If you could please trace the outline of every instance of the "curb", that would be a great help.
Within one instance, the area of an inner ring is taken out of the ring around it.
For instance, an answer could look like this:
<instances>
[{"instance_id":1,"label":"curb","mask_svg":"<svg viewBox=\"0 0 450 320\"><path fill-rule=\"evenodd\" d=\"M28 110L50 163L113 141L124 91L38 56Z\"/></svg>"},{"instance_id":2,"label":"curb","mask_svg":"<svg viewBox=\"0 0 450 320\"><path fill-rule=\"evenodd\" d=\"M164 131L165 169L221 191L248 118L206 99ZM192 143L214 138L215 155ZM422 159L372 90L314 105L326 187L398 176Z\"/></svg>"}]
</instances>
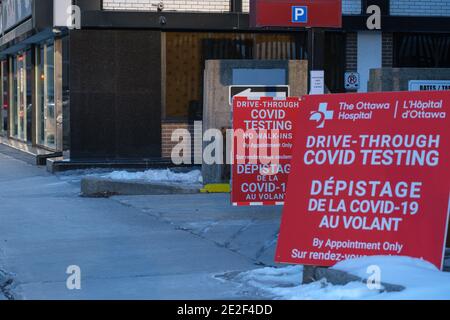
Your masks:
<instances>
[{"instance_id":1,"label":"curb","mask_svg":"<svg viewBox=\"0 0 450 320\"><path fill-rule=\"evenodd\" d=\"M175 184L152 183L140 181L128 181L114 180L102 178L83 178L81 181L81 195L87 197L108 197L116 195L157 195L180 194L196 194L200 193L200 186L190 186Z\"/></svg>"},{"instance_id":2,"label":"curb","mask_svg":"<svg viewBox=\"0 0 450 320\"><path fill-rule=\"evenodd\" d=\"M201 193L229 193L231 192L231 188L230 184L206 184L203 189L200 190Z\"/></svg>"}]
</instances>

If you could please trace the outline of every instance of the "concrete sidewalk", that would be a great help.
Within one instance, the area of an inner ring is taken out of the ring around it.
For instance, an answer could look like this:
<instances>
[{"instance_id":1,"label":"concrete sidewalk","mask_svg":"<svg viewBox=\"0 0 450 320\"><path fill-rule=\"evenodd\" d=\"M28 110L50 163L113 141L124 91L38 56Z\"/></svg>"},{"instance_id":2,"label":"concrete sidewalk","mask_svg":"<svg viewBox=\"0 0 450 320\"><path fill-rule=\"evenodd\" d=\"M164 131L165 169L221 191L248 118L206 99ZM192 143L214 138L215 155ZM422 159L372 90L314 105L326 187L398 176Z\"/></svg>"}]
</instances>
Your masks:
<instances>
[{"instance_id":1,"label":"concrete sidewalk","mask_svg":"<svg viewBox=\"0 0 450 320\"><path fill-rule=\"evenodd\" d=\"M217 195L149 197L119 197L112 199L91 199L79 197L79 184L64 180L49 174L45 170L0 154L0 268L15 281L2 290L15 299L225 299L258 298L239 285L232 282L221 281L215 276L230 272L254 269L256 261L271 261L263 257L271 254L273 238L277 232L276 222L280 214L269 209L264 210L231 208L228 204L226 197ZM82 273L81 281L82 289L71 291L66 288L67 266L78 265ZM268 242L259 243L261 233Z\"/></svg>"},{"instance_id":2,"label":"concrete sidewalk","mask_svg":"<svg viewBox=\"0 0 450 320\"><path fill-rule=\"evenodd\" d=\"M230 250L252 260L259 265L273 266L276 243L279 231L282 207L232 207L229 194L194 194L191 195L130 196L118 196L110 198L129 207L138 209L152 216L169 223L178 229L187 231L200 237L211 241L219 246Z\"/></svg>"}]
</instances>

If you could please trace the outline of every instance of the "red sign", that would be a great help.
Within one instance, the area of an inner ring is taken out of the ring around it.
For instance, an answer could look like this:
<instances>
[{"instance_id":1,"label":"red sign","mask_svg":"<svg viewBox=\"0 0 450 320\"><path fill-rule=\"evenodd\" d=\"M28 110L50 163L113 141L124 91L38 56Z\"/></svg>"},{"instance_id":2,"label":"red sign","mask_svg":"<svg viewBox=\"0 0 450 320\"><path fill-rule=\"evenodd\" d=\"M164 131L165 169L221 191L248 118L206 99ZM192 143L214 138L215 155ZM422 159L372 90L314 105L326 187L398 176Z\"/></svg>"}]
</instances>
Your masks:
<instances>
[{"instance_id":1,"label":"red sign","mask_svg":"<svg viewBox=\"0 0 450 320\"><path fill-rule=\"evenodd\" d=\"M341 0L253 0L251 3L250 17L251 15L251 25L254 27L315 27L338 28L342 28L342 7Z\"/></svg>"},{"instance_id":2,"label":"red sign","mask_svg":"<svg viewBox=\"0 0 450 320\"><path fill-rule=\"evenodd\" d=\"M276 258L277 262L324 266L331 266L339 261L363 256L380 255L395 255L422 258L442 268L448 221L450 181L449 161L450 135L449 113L450 109L450 92L382 92L384 93L306 96L300 114L301 127L297 130L293 159Z\"/></svg>"},{"instance_id":3,"label":"red sign","mask_svg":"<svg viewBox=\"0 0 450 320\"><path fill-rule=\"evenodd\" d=\"M290 163L292 155L292 149L294 138L293 134L295 125L294 119L298 117L301 102L299 98L276 99L272 98L250 99L243 97L234 97L233 102L233 127L234 133L232 179L232 203L237 206L250 205L280 205L284 204L287 180L291 167Z\"/></svg>"}]
</instances>

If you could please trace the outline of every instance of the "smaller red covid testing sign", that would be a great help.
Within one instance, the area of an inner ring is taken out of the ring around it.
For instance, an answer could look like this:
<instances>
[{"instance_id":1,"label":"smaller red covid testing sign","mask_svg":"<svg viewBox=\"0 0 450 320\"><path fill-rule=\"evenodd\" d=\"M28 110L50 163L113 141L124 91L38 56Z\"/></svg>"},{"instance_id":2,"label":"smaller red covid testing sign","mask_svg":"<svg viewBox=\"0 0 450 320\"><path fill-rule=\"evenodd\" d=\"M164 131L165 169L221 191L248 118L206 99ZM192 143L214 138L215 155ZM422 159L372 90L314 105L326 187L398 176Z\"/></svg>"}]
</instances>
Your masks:
<instances>
[{"instance_id":1,"label":"smaller red covid testing sign","mask_svg":"<svg viewBox=\"0 0 450 320\"><path fill-rule=\"evenodd\" d=\"M323 266L331 266L340 261L364 256L383 255L409 256L424 259L442 269L449 214L450 173L449 169L450 127L449 117L450 105L450 92L394 92L308 96L304 98L295 135L293 158L276 257L276 262Z\"/></svg>"},{"instance_id":2,"label":"smaller red covid testing sign","mask_svg":"<svg viewBox=\"0 0 450 320\"><path fill-rule=\"evenodd\" d=\"M301 99L297 98L278 99L272 98L249 99L244 97L234 97L233 102L233 141L232 192L231 196L233 205L238 206L261 205L284 205L288 176L291 171L291 163L295 125L301 105Z\"/></svg>"}]
</instances>

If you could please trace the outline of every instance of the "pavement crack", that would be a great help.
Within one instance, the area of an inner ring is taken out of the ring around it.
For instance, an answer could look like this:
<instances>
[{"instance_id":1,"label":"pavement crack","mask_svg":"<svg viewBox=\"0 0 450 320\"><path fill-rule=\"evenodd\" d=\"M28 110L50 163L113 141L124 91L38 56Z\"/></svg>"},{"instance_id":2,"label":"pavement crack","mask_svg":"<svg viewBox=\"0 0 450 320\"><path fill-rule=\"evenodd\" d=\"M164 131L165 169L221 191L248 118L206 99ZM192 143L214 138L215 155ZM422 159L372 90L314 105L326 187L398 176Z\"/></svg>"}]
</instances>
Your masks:
<instances>
[{"instance_id":1,"label":"pavement crack","mask_svg":"<svg viewBox=\"0 0 450 320\"><path fill-rule=\"evenodd\" d=\"M229 239L229 240L224 243L224 247L229 248L229 247L235 239L236 239L247 230L250 226L254 224L254 220L252 220L249 222L233 234Z\"/></svg>"},{"instance_id":2,"label":"pavement crack","mask_svg":"<svg viewBox=\"0 0 450 320\"><path fill-rule=\"evenodd\" d=\"M271 248L273 245L277 243L279 231L277 231L272 237L272 239L266 242L256 254L255 256L257 260L258 259L264 254L264 252Z\"/></svg>"}]
</instances>

